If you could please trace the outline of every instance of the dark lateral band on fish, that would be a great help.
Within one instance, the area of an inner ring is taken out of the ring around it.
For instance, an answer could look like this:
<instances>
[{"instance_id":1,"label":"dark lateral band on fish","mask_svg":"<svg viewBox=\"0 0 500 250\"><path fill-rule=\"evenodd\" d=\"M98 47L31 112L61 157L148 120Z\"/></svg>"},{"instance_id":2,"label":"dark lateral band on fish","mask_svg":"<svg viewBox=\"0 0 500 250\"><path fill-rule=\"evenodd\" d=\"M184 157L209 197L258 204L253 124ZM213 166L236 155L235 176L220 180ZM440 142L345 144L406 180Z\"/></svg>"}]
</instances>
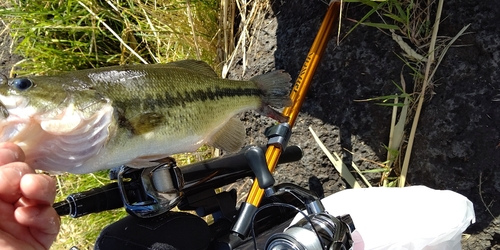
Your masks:
<instances>
[{"instance_id":1,"label":"dark lateral band on fish","mask_svg":"<svg viewBox=\"0 0 500 250\"><path fill-rule=\"evenodd\" d=\"M215 89L194 90L189 92L177 92L174 94L168 92L152 94L145 94L144 98L137 97L126 100L115 101L116 105L122 107L133 107L139 105L153 111L158 108L185 107L186 103L212 101L227 97L229 98L245 96L255 96L257 97L262 95L261 91L257 89L243 88L223 88L215 87Z\"/></svg>"},{"instance_id":2,"label":"dark lateral band on fish","mask_svg":"<svg viewBox=\"0 0 500 250\"><path fill-rule=\"evenodd\" d=\"M117 112L117 117L120 127L124 128L131 132L134 135L140 135L151 131L158 126L168 123L167 119L172 118L169 111L178 108L185 108L188 103L212 101L218 100L224 98L259 96L263 94L259 89L241 88L223 88L215 87L215 89L196 90L189 92L177 93L174 95L168 92L153 94L146 94L144 98L134 98L126 100L115 101L116 107L136 107L140 105L143 108L151 111L137 117L127 118L123 110Z\"/></svg>"}]
</instances>

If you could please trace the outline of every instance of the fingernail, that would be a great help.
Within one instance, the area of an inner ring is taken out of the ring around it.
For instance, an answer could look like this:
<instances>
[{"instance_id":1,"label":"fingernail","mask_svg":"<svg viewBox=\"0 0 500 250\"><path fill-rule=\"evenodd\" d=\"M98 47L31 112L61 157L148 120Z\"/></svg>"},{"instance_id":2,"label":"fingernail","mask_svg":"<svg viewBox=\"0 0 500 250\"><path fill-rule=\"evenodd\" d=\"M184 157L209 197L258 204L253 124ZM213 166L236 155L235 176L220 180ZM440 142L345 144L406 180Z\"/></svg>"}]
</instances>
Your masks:
<instances>
[{"instance_id":1,"label":"fingernail","mask_svg":"<svg viewBox=\"0 0 500 250\"><path fill-rule=\"evenodd\" d=\"M13 150L13 156L15 157L16 161L19 160L19 153L18 152L14 152Z\"/></svg>"}]
</instances>

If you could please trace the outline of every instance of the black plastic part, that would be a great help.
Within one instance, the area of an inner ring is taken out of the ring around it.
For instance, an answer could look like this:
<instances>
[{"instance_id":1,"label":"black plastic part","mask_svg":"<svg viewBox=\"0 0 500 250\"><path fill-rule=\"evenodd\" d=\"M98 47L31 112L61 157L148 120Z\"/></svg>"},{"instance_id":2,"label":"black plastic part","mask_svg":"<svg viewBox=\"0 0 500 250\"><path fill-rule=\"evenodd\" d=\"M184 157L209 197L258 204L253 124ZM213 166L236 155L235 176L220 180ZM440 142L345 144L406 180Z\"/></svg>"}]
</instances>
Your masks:
<instances>
[{"instance_id":1,"label":"black plastic part","mask_svg":"<svg viewBox=\"0 0 500 250\"><path fill-rule=\"evenodd\" d=\"M219 250L232 250L244 243L244 240L239 237L238 235L230 233L223 238L218 240L214 245L214 249Z\"/></svg>"},{"instance_id":2,"label":"black plastic part","mask_svg":"<svg viewBox=\"0 0 500 250\"><path fill-rule=\"evenodd\" d=\"M74 218L80 217L87 214L123 207L123 204L117 183L111 183L102 187L96 188L83 192L69 195L65 201L54 204L54 207L59 215L69 215Z\"/></svg>"},{"instance_id":3,"label":"black plastic part","mask_svg":"<svg viewBox=\"0 0 500 250\"><path fill-rule=\"evenodd\" d=\"M295 215L297 211L284 207L274 206L266 209L262 210L256 215L254 223L254 230L256 234L256 240L258 245L258 249L264 249L265 243L271 234L281 232L288 226ZM231 234L231 236L225 235L222 237L218 238L216 245L221 248L213 248L218 250L223 249L237 249L254 250L254 244L251 236L244 239L242 239L236 234ZM299 208L300 209L305 209L304 205L292 195L289 193L284 193L280 195L272 197L264 197L261 205L277 202L290 204Z\"/></svg>"},{"instance_id":4,"label":"black plastic part","mask_svg":"<svg viewBox=\"0 0 500 250\"><path fill-rule=\"evenodd\" d=\"M198 216L203 217L217 212L221 212L221 216L228 219L232 218L236 212L235 206L237 197L236 190L224 191L219 193L215 193L214 189L210 189L195 195L188 196L184 196L181 201L177 206L179 210L195 210Z\"/></svg>"},{"instance_id":5,"label":"black plastic part","mask_svg":"<svg viewBox=\"0 0 500 250\"><path fill-rule=\"evenodd\" d=\"M250 228L252 222L252 218L258 208L251 204L246 202L243 202L240 207L238 216L232 228L232 232L236 233L242 237L242 238L246 238L249 234Z\"/></svg>"},{"instance_id":6,"label":"black plastic part","mask_svg":"<svg viewBox=\"0 0 500 250\"><path fill-rule=\"evenodd\" d=\"M211 159L199 162L184 166L181 169L185 182L197 181L206 177L211 173L216 172L221 175L227 173L233 173L237 171L244 170L242 171L248 170L248 163L244 154L247 148L245 148L239 153ZM280 156L278 163L279 164L297 161L301 159L303 155L303 152L301 148L297 146L289 146Z\"/></svg>"},{"instance_id":7,"label":"black plastic part","mask_svg":"<svg viewBox=\"0 0 500 250\"><path fill-rule=\"evenodd\" d=\"M206 222L201 218L191 214L179 212L167 212L167 213L151 218L146 219L129 216L122 219L106 227L100 234L95 245L95 249L99 250L116 249L127 250L172 249L200 250L209 248L211 234L210 229Z\"/></svg>"},{"instance_id":8,"label":"black plastic part","mask_svg":"<svg viewBox=\"0 0 500 250\"><path fill-rule=\"evenodd\" d=\"M258 181L259 186L262 190L270 187L274 185L275 181L271 173L268 168L264 152L261 148L253 146L247 149L244 155L250 167L254 173Z\"/></svg>"},{"instance_id":9,"label":"black plastic part","mask_svg":"<svg viewBox=\"0 0 500 250\"><path fill-rule=\"evenodd\" d=\"M66 199L62 201L58 202L53 204L53 207L56 211L59 216L69 215L71 210L70 211L70 206Z\"/></svg>"},{"instance_id":10,"label":"black plastic part","mask_svg":"<svg viewBox=\"0 0 500 250\"><path fill-rule=\"evenodd\" d=\"M191 196L208 189L214 189L232 183L241 178L255 176L249 167L243 150L241 153L236 154L225 157L212 159L185 166L181 168L186 184L183 190L185 196ZM53 206L60 216L66 215L70 215L75 218L91 213L95 213L123 207L123 202L121 198L121 194L117 183L112 183L105 186L79 193L69 195L67 199L63 201L55 203ZM135 197L137 201L142 201L148 198L141 186L140 180L141 168L129 173L124 177L132 180L126 184L127 197ZM281 155L278 164L296 161L301 159L303 154L302 149L297 146L289 146ZM213 175L213 177L207 178L208 175Z\"/></svg>"},{"instance_id":11,"label":"black plastic part","mask_svg":"<svg viewBox=\"0 0 500 250\"><path fill-rule=\"evenodd\" d=\"M208 189L212 189L221 187L225 185L233 183L238 180L247 177L253 177L255 176L253 172L249 167L245 155L242 153L237 153L239 154L230 155L220 158L211 159L181 167L181 168L186 184L184 190L184 196L196 195L196 194ZM289 146L280 156L278 163L279 164L297 161L301 159L303 155L303 152L301 148L297 146ZM207 178L206 177L211 174L215 175L205 181L199 181ZM242 152L246 152L245 148Z\"/></svg>"},{"instance_id":12,"label":"black plastic part","mask_svg":"<svg viewBox=\"0 0 500 250\"><path fill-rule=\"evenodd\" d=\"M291 135L291 129L289 124L287 123L280 123L280 124L267 128L264 133L268 139L268 145L274 145L274 146L282 148L282 149L287 147L288 142Z\"/></svg>"}]
</instances>

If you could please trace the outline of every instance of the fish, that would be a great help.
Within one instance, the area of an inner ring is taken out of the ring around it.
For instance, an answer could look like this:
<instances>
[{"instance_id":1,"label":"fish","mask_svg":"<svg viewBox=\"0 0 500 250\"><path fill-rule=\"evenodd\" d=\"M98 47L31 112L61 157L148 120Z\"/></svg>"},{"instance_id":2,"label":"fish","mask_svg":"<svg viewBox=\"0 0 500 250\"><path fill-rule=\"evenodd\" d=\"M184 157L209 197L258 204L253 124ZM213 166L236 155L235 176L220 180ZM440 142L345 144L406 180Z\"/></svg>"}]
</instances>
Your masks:
<instances>
[{"instance_id":1,"label":"fish","mask_svg":"<svg viewBox=\"0 0 500 250\"><path fill-rule=\"evenodd\" d=\"M221 79L206 62L194 60L183 60L162 64L146 64L115 66L65 72L50 76L28 76L2 80L0 84L0 142L13 142L22 148L26 156L26 162L36 169L53 173L68 173L82 174L123 166L142 168L158 165L157 161L174 154L196 151L200 146L207 144L231 152L239 150L242 146L246 133L242 123L235 115L248 110L257 110L282 123L288 119L275 109L290 106L291 100L289 95L291 76L280 69L256 76L245 81Z\"/></svg>"}]
</instances>

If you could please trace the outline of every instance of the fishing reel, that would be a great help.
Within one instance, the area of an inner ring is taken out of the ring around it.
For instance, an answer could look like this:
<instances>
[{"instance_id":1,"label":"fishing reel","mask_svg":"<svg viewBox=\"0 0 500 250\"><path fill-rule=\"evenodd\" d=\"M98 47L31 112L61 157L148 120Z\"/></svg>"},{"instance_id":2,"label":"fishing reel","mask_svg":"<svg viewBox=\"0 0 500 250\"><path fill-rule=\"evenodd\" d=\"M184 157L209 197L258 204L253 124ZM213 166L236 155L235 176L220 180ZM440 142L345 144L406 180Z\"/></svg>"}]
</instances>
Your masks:
<instances>
[{"instance_id":1,"label":"fishing reel","mask_svg":"<svg viewBox=\"0 0 500 250\"><path fill-rule=\"evenodd\" d=\"M59 215L69 215L74 218L77 218L91 213L95 213L109 210L124 207L128 213L136 217L143 218L151 218L160 215L169 211L179 203L183 193L183 188L185 184L183 176L176 164L174 158L166 158L163 163L156 166L142 169L136 169L123 166L111 170L110 175L110 179L116 181L100 187L94 188L90 190L69 195L65 200L58 202L53 205Z\"/></svg>"},{"instance_id":2,"label":"fishing reel","mask_svg":"<svg viewBox=\"0 0 500 250\"><path fill-rule=\"evenodd\" d=\"M275 185L275 181L267 166L264 154L260 148L254 147L250 147L244 154L249 166L252 170L258 182L259 187L264 191L266 197L270 200L279 200L285 196L292 196L296 202L273 202L263 205L258 208L246 202L242 203L240 207L240 212L232 228L232 234L227 238L221 241L216 249L238 249L242 239L247 237L250 229L254 243L255 250L257 247L256 236L254 231L256 227L254 223L258 213L270 207L284 207L293 209L304 216L301 220L286 228L283 232L273 234L268 238L264 249L269 250L279 250L283 249L298 250L335 250L352 249L354 243L351 234L355 229L354 224L349 214L335 217L329 214L325 209L319 197L312 191L290 183L284 183ZM306 209L307 215L298 208L297 205Z\"/></svg>"},{"instance_id":3,"label":"fishing reel","mask_svg":"<svg viewBox=\"0 0 500 250\"><path fill-rule=\"evenodd\" d=\"M352 249L353 245L353 241L351 235L355 228L352 218L348 214L336 217L329 214L324 208L320 200L310 191L301 187L288 183L277 186L277 191L270 196L282 194L286 192L290 193L305 204L308 215L299 211L304 217L287 228L281 233L273 234L267 241L265 248L267 250L279 250L283 249L298 250L337 250ZM279 206L294 207L288 204L279 204L269 205L272 206ZM260 209L264 209L269 206L264 206Z\"/></svg>"},{"instance_id":4,"label":"fishing reel","mask_svg":"<svg viewBox=\"0 0 500 250\"><path fill-rule=\"evenodd\" d=\"M309 215L288 228L282 233L275 234L269 238L265 248L268 250L273 250L286 249L299 250L340 249L351 249L352 245L352 241L348 227L349 221L353 222L349 215L335 217L327 213L323 212L317 214Z\"/></svg>"},{"instance_id":5,"label":"fishing reel","mask_svg":"<svg viewBox=\"0 0 500 250\"><path fill-rule=\"evenodd\" d=\"M169 211L179 203L183 195L183 189L185 184L183 176L174 159L165 157L164 162L154 167L147 168L140 170L124 167L119 168L117 176L118 185L120 189L124 206L129 214L142 218L151 218L162 214ZM126 182L126 178L134 178L141 181L140 189L135 189L133 193L130 192L130 182Z\"/></svg>"}]
</instances>

